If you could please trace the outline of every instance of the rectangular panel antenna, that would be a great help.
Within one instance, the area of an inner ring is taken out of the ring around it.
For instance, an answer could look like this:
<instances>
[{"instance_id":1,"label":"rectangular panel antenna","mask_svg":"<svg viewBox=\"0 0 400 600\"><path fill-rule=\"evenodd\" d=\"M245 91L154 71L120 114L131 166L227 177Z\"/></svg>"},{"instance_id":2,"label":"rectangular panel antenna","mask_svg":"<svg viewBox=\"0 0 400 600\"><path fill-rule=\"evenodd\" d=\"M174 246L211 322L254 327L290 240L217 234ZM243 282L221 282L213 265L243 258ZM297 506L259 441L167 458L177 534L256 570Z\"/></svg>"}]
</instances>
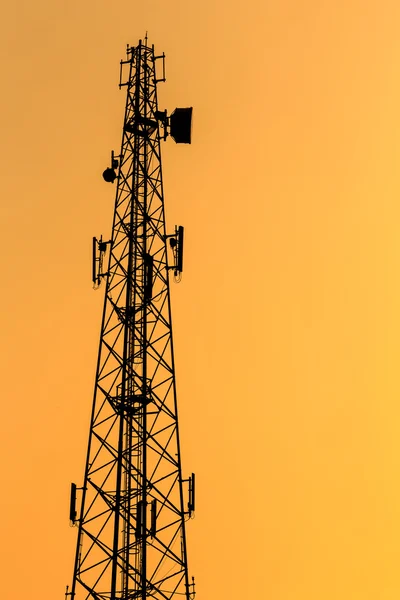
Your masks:
<instances>
[{"instance_id":1,"label":"rectangular panel antenna","mask_svg":"<svg viewBox=\"0 0 400 600\"><path fill-rule=\"evenodd\" d=\"M153 281L153 270L154 258L149 254L145 254L145 271L144 294L144 299L145 303L149 303L152 299Z\"/></svg>"},{"instance_id":2,"label":"rectangular panel antenna","mask_svg":"<svg viewBox=\"0 0 400 600\"><path fill-rule=\"evenodd\" d=\"M96 265L97 255L96 249L97 247L97 241L96 237L93 237L92 256L92 280L95 285L97 281Z\"/></svg>"},{"instance_id":3,"label":"rectangular panel antenna","mask_svg":"<svg viewBox=\"0 0 400 600\"><path fill-rule=\"evenodd\" d=\"M70 505L70 512L69 516L70 520L74 525L76 521L77 512L76 509L76 491L77 487L75 483L71 483Z\"/></svg>"},{"instance_id":4,"label":"rectangular panel antenna","mask_svg":"<svg viewBox=\"0 0 400 600\"><path fill-rule=\"evenodd\" d=\"M176 269L178 273L182 273L183 269L183 249L184 233L184 229L183 225L178 227L177 236L177 260Z\"/></svg>"},{"instance_id":5,"label":"rectangular panel antenna","mask_svg":"<svg viewBox=\"0 0 400 600\"><path fill-rule=\"evenodd\" d=\"M140 500L137 505L136 525L135 534L136 538L140 538L142 534L143 516L143 501Z\"/></svg>"},{"instance_id":6,"label":"rectangular panel antenna","mask_svg":"<svg viewBox=\"0 0 400 600\"><path fill-rule=\"evenodd\" d=\"M195 475L193 472L192 474L189 478L189 498L188 505L189 517L191 516L195 509Z\"/></svg>"},{"instance_id":7,"label":"rectangular panel antenna","mask_svg":"<svg viewBox=\"0 0 400 600\"><path fill-rule=\"evenodd\" d=\"M157 529L156 530L157 510L157 501L155 498L151 503L151 537L155 538Z\"/></svg>"}]
</instances>

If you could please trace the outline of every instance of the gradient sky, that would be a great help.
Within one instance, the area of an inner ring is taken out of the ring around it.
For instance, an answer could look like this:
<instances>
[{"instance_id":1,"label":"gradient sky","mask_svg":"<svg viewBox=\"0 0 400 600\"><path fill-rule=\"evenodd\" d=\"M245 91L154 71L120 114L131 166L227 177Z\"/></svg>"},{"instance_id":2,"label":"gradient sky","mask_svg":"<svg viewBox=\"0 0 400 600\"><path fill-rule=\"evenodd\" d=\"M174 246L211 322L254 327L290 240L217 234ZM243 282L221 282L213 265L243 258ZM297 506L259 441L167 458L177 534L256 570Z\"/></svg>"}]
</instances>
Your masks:
<instances>
[{"instance_id":1,"label":"gradient sky","mask_svg":"<svg viewBox=\"0 0 400 600\"><path fill-rule=\"evenodd\" d=\"M68 527L70 481L82 482L104 289L94 292L91 285L91 238L110 232L115 190L101 179L112 149L119 150L125 94L118 90L119 61L148 29L150 42L167 55L167 82L159 87L160 109L194 105L193 146L162 146L168 228L185 224L185 271L181 285L171 286L184 472L197 474L197 513L188 526L189 568L197 583L197 600L398 600L400 592L400 407L399 403L400 303L400 141L400 4L395 0L277 0L162 2L41 0L8 3L2 10L0 45L2 92L0 123L2 286L0 300L3 409L0 422L2 599L7 600L61 600L72 576L76 531Z\"/></svg>"}]
</instances>

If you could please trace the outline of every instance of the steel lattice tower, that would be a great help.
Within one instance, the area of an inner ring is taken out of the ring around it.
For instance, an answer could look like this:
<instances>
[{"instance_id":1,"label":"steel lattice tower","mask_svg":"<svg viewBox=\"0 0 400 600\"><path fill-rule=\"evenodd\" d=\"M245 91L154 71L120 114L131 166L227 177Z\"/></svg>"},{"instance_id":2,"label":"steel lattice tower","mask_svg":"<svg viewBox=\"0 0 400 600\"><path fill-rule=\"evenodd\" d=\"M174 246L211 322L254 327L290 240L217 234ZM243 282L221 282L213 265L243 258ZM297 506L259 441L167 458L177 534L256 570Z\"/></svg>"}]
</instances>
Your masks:
<instances>
[{"instance_id":1,"label":"steel lattice tower","mask_svg":"<svg viewBox=\"0 0 400 600\"><path fill-rule=\"evenodd\" d=\"M164 55L156 57L147 40L127 49L127 60L121 62L120 87L126 86L127 92L121 151L118 157L112 156L111 167L104 172L105 181L117 182L116 198L111 240L94 239L93 279L96 284L105 279L105 296L85 473L82 488L72 484L70 519L79 528L72 586L67 588L66 597L75 600L91 599L102 600L154 599L168 600L179 594L189 600L194 597L194 583L189 582L185 530L185 522L194 509L194 476L182 479L175 382L169 283L169 272L179 277L182 268L183 228L175 228L175 233L166 235L160 141L170 133L177 142L190 142L190 121L192 109L176 109L170 117L157 107L157 83L164 80ZM157 80L156 73L157 58L162 66L163 76Z\"/></svg>"}]
</instances>

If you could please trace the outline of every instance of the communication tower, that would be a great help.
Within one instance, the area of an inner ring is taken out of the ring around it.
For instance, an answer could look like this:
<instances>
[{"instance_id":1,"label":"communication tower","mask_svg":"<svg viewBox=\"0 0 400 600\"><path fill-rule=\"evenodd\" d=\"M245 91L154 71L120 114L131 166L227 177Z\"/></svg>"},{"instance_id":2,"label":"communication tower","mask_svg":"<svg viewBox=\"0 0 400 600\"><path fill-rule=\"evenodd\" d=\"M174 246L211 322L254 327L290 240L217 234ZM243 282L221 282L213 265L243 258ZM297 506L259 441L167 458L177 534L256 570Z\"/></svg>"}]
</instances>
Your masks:
<instances>
[{"instance_id":1,"label":"communication tower","mask_svg":"<svg viewBox=\"0 0 400 600\"><path fill-rule=\"evenodd\" d=\"M193 515L195 479L193 474L183 480L181 466L169 284L170 275L179 280L183 267L183 227L176 227L172 233L166 233L160 141L170 136L178 143L191 143L191 108L176 109L170 116L157 108L157 84L165 79L165 54L156 56L146 40L133 47L128 46L126 60L121 61L120 88L126 87L126 103L120 154L111 156L111 165L102 173L105 181L116 184L116 197L111 239L93 238L93 283L97 288L104 279L105 295L85 472L82 486L71 485L70 521L78 530L72 585L66 589L66 600L147 600L169 600L178 595L190 600L194 598L194 579L189 580L188 572L185 522Z\"/></svg>"}]
</instances>

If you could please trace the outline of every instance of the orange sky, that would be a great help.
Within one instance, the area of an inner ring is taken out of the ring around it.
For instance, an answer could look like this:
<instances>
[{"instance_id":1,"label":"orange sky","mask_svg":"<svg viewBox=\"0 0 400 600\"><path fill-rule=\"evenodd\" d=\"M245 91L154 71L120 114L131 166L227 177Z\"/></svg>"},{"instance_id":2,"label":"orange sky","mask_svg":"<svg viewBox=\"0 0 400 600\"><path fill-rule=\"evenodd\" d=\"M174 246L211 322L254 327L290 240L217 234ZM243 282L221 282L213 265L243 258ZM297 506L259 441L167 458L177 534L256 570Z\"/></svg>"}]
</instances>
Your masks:
<instances>
[{"instance_id":1,"label":"orange sky","mask_svg":"<svg viewBox=\"0 0 400 600\"><path fill-rule=\"evenodd\" d=\"M197 513L188 527L189 567L197 582L197 600L263 600L397 600L400 593L400 424L398 360L400 348L400 186L398 177L400 157L400 5L394 0L211 2L130 2L40 0L3 6L0 38L2 90L0 165L1 188L2 292L0 297L3 406L0 428L2 540L0 561L3 600L63 600L66 585L71 583L76 532L68 527L69 485L83 476L103 292L91 288L91 238L110 232L115 190L101 180L112 149L119 150L125 96L118 89L119 64L127 43L136 44L148 29L150 42L167 55L167 82L159 88L160 109L194 105L193 146L162 146L168 227L185 224L185 271L181 286L172 286L175 343L184 471L197 474Z\"/></svg>"}]
</instances>

